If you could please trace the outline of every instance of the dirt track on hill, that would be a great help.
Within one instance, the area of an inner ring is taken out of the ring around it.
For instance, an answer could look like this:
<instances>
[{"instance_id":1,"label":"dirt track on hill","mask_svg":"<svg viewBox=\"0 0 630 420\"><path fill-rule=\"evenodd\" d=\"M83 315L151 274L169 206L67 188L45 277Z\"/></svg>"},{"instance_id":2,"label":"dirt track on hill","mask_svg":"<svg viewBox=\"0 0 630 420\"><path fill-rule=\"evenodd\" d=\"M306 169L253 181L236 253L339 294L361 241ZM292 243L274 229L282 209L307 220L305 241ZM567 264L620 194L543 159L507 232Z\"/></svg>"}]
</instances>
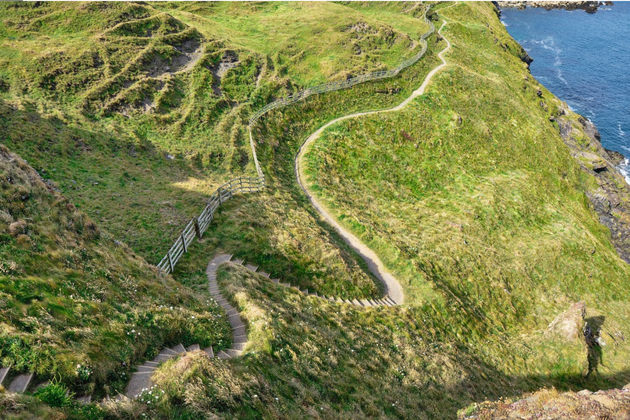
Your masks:
<instances>
[{"instance_id":1,"label":"dirt track on hill","mask_svg":"<svg viewBox=\"0 0 630 420\"><path fill-rule=\"evenodd\" d=\"M317 200L303 181L304 177L301 164L302 158L310 146L321 134L327 128L340 121L366 115L399 111L417 97L423 94L432 77L440 70L447 65L444 55L451 47L450 41L443 37L447 44L446 48L437 55L443 62L432 70L425 78L421 86L413 92L410 96L397 106L388 109L355 113L337 118L327 123L310 135L300 148L295 159L295 169L297 181L315 208L330 225L334 227L348 245L358 253L366 262L370 270L385 286L390 298L398 304L403 304L404 296L400 282L388 272L377 255L358 238L340 225L329 212L322 203ZM438 31L439 35L446 24L444 20L442 25Z\"/></svg>"}]
</instances>

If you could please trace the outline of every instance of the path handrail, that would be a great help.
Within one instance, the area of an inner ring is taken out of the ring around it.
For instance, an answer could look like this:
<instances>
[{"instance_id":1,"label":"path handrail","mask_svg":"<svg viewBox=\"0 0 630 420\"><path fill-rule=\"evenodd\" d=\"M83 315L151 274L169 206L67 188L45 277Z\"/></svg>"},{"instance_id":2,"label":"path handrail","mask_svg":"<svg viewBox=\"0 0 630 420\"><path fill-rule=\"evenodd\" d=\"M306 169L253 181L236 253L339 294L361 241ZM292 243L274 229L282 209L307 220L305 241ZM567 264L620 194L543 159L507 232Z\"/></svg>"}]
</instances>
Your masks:
<instances>
[{"instance_id":1,"label":"path handrail","mask_svg":"<svg viewBox=\"0 0 630 420\"><path fill-rule=\"evenodd\" d=\"M207 204L199 216L191 219L167 253L156 267L166 273L172 273L176 264L181 258L195 238L201 239L204 233L208 228L214 216L220 205L232 198L237 194L242 194L258 192L265 188L264 178L256 177L241 176L237 178L233 179L218 187L208 200Z\"/></svg>"}]
</instances>

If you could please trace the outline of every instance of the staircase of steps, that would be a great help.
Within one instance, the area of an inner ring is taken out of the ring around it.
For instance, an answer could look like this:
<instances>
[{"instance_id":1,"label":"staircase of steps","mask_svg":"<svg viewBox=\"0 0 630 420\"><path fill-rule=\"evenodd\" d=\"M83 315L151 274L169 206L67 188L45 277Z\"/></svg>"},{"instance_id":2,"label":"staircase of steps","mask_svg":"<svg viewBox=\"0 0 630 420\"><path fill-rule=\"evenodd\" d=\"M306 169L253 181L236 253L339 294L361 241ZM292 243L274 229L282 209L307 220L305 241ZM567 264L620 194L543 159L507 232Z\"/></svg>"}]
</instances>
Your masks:
<instances>
[{"instance_id":1,"label":"staircase of steps","mask_svg":"<svg viewBox=\"0 0 630 420\"><path fill-rule=\"evenodd\" d=\"M226 254L219 254L210 261L206 271L209 283L209 291L213 297L226 311L233 333L232 347L215 353L212 347L201 349L198 343L185 348L182 344L169 348L162 349L154 359L137 366L128 384L125 395L130 398L136 398L144 391L150 389L153 385L151 377L161 363L189 352L203 350L209 358L228 359L242 355L248 343L245 325L241 319L238 311L222 295L217 282L217 269L222 264L228 262L242 266L265 277L270 278L270 274L263 272L258 272L258 266L247 264L242 260L232 260L232 255ZM328 300L332 302L343 303L361 307L392 306L397 304L388 296L378 299L342 299L338 297L320 296L316 293L301 289L288 283L282 283L279 279L269 279L274 283L293 288L306 295ZM9 392L25 392L32 384L34 374L30 373L19 374L11 377L9 367L2 367L0 371L0 385L4 385ZM78 403L86 404L91 402L92 395L76 396ZM40 383L38 387L44 386L48 383Z\"/></svg>"},{"instance_id":2,"label":"staircase of steps","mask_svg":"<svg viewBox=\"0 0 630 420\"><path fill-rule=\"evenodd\" d=\"M157 369L160 364L168 360L184 355L188 352L201 350L200 344L193 344L186 348L181 343L176 346L171 348L163 348L154 359L150 361L146 361L141 365L136 366L136 371L132 374L126 390L125 395L130 398L135 398L140 395L143 391L148 390L154 385L151 378L153 374ZM214 357L214 352L211 346L203 350L208 357Z\"/></svg>"},{"instance_id":3,"label":"staircase of steps","mask_svg":"<svg viewBox=\"0 0 630 420\"><path fill-rule=\"evenodd\" d=\"M210 291L216 299L221 299L220 304L226 309L229 317L232 317L242 324L236 310L221 296L216 279L216 270L221 263L228 262L242 266L265 277L270 278L270 274L262 271L258 272L258 266L246 263L242 260L238 259L231 261L231 255L225 254L220 254L213 259L208 267L207 271L210 284ZM324 296L320 296L315 292L309 293L308 289L303 290L288 283L283 283L278 279L271 279L272 282L287 287L291 287L301 292L306 295L317 297L331 301L341 302L363 307L389 306L393 306L397 305L389 296L385 296L381 299L363 299L359 300L355 299L351 300ZM209 267L213 268L211 276Z\"/></svg>"},{"instance_id":4,"label":"staircase of steps","mask_svg":"<svg viewBox=\"0 0 630 420\"><path fill-rule=\"evenodd\" d=\"M30 389L34 391L49 385L51 381L45 381L40 383L36 386L33 386L34 373L28 373L18 374L12 377L9 375L11 370L10 367L0 368L0 385L4 386L8 392L23 393ZM91 395L84 395L86 396L75 397L76 401L82 404L86 404L91 402Z\"/></svg>"}]
</instances>

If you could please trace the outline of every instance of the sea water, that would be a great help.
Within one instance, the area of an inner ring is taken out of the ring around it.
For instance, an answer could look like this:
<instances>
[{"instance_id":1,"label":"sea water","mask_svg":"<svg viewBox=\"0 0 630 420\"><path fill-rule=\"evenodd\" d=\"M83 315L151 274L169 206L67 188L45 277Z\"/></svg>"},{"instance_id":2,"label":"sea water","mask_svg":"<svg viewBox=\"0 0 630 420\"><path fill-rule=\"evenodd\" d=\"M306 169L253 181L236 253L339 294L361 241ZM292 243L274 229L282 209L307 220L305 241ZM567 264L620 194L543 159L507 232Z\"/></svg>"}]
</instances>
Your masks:
<instances>
[{"instance_id":1,"label":"sea water","mask_svg":"<svg viewBox=\"0 0 630 420\"><path fill-rule=\"evenodd\" d=\"M525 10L505 9L501 10L501 19L511 36L520 43L534 60L530 67L531 72L543 85L577 112L593 121L601 133L602 143L605 148L622 153L625 157L630 157L630 2L618 2L611 6L600 7L596 14L589 14L581 10L572 11L529 8ZM619 168L630 184L630 163L627 159Z\"/></svg>"}]
</instances>

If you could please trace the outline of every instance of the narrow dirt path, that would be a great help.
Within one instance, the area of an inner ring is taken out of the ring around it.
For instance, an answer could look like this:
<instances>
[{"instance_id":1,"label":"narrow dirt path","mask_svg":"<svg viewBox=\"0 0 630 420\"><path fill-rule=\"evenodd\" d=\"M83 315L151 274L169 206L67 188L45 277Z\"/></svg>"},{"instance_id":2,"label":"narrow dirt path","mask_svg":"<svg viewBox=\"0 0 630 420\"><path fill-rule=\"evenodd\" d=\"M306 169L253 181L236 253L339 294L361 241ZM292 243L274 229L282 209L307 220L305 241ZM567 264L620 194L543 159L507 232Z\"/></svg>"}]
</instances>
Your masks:
<instances>
[{"instance_id":1,"label":"narrow dirt path","mask_svg":"<svg viewBox=\"0 0 630 420\"><path fill-rule=\"evenodd\" d=\"M386 292L395 303L402 304L404 300L403 290L398 280L388 272L378 256L358 238L340 225L321 202L316 199L304 181L304 174L301 163L305 154L314 141L318 138L324 130L337 122L366 115L398 111L402 109L415 98L423 94L428 84L434 75L447 65L444 55L451 49L451 43L443 37L447 45L438 55L442 62L426 76L421 86L413 92L410 96L397 106L388 109L355 113L334 119L321 127L309 136L300 148L295 159L295 170L297 181L315 208L330 225L334 227L348 245L358 253L365 261L372 272L385 286ZM445 20L437 32L442 36L441 31L446 24Z\"/></svg>"}]
</instances>

